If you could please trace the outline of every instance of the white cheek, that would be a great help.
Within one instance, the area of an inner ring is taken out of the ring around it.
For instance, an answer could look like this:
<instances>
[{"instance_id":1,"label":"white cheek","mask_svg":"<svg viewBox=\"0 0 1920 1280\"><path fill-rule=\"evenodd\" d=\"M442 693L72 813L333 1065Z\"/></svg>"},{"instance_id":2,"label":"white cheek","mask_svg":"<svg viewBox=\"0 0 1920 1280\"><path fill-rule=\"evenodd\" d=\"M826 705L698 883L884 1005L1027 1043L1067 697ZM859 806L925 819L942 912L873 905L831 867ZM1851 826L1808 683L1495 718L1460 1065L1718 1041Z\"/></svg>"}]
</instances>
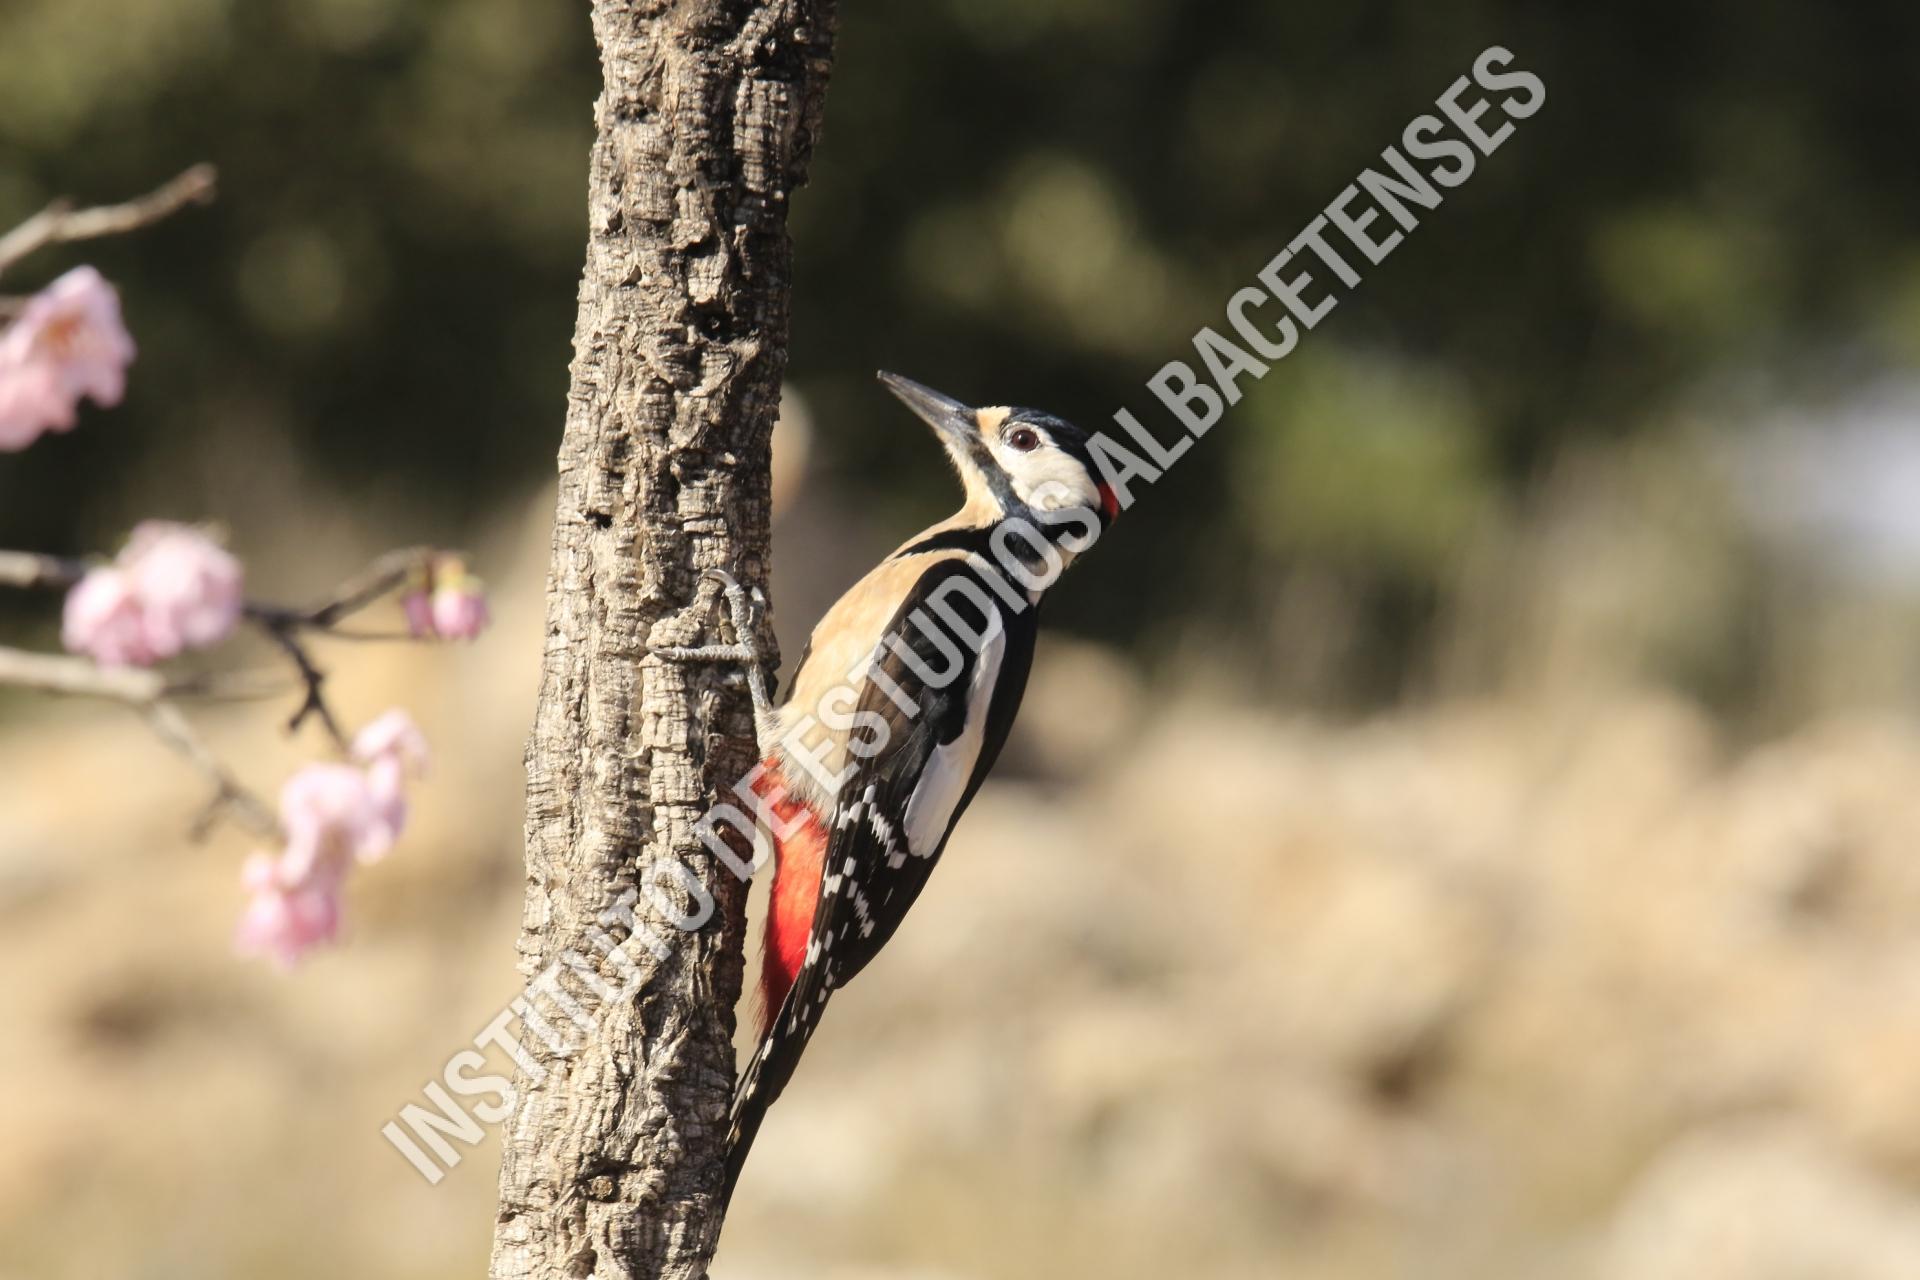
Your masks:
<instances>
[{"instance_id":1,"label":"white cheek","mask_svg":"<svg viewBox=\"0 0 1920 1280\"><path fill-rule=\"evenodd\" d=\"M1080 507L1097 507L1099 503L1098 491L1079 462L1059 450L1050 448L1023 454L1000 445L994 448L995 457L1010 476L1015 493L1026 504L1036 510L1049 512Z\"/></svg>"}]
</instances>

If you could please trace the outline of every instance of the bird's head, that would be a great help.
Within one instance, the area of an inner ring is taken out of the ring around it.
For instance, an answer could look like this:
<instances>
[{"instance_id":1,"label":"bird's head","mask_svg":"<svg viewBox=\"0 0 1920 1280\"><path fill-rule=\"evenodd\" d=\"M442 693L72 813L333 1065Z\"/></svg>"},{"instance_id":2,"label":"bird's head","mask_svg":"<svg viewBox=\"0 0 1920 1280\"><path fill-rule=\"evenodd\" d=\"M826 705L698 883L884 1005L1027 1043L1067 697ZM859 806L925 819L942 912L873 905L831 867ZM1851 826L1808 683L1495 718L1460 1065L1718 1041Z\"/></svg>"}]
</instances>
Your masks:
<instances>
[{"instance_id":1,"label":"bird's head","mask_svg":"<svg viewBox=\"0 0 1920 1280\"><path fill-rule=\"evenodd\" d=\"M1118 510L1112 490L1104 484L1094 466L1088 433L1056 416L1035 409L999 406L974 408L899 375L881 371L878 379L935 431L966 488L968 510L987 523L1022 513L1048 514L1077 508L1089 510L1103 527Z\"/></svg>"}]
</instances>

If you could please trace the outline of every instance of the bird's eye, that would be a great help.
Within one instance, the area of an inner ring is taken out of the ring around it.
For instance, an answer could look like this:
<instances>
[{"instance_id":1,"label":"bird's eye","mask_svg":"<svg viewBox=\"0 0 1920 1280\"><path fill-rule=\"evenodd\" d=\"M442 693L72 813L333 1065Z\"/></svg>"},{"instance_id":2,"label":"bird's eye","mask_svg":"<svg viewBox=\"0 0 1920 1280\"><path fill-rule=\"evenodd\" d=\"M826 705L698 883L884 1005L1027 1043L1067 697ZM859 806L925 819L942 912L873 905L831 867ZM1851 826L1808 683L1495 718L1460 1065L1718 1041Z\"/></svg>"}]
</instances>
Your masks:
<instances>
[{"instance_id":1,"label":"bird's eye","mask_svg":"<svg viewBox=\"0 0 1920 1280\"><path fill-rule=\"evenodd\" d=\"M1040 440L1038 433L1032 428L1024 426L1018 426L1008 434L1007 439L1009 446L1020 452L1028 452L1038 447Z\"/></svg>"}]
</instances>

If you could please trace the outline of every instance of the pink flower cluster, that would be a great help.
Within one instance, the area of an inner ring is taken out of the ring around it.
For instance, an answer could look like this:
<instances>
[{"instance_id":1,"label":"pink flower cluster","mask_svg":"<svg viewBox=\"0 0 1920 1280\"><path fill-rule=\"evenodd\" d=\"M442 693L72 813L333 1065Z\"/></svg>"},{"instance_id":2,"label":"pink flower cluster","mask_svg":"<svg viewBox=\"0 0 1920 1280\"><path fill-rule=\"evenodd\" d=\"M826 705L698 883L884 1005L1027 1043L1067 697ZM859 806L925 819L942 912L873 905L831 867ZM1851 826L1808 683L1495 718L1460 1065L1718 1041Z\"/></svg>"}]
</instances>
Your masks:
<instances>
[{"instance_id":1,"label":"pink flower cluster","mask_svg":"<svg viewBox=\"0 0 1920 1280\"><path fill-rule=\"evenodd\" d=\"M445 555L431 565L421 581L411 586L402 596L400 601L411 635L417 639L475 639L490 622L490 613L481 580L470 573L459 558Z\"/></svg>"},{"instance_id":2,"label":"pink flower cluster","mask_svg":"<svg viewBox=\"0 0 1920 1280\"><path fill-rule=\"evenodd\" d=\"M323 763L306 766L287 780L280 797L280 819L287 843L279 854L255 853L242 867L242 885L249 898L236 931L235 946L242 955L270 955L284 968L291 968L308 950L337 937L345 879L352 867L381 860L398 840L407 815L404 781L424 772L428 760L426 741L405 711L394 708L369 724L352 741L352 763Z\"/></svg>"},{"instance_id":3,"label":"pink flower cluster","mask_svg":"<svg viewBox=\"0 0 1920 1280\"><path fill-rule=\"evenodd\" d=\"M124 393L125 371L135 356L135 346L123 322L117 292L93 267L83 266L70 270L28 301L17 317L0 332L0 452L25 449L47 431L67 431L75 425L77 407L83 396L106 408L118 404Z\"/></svg>"},{"instance_id":4,"label":"pink flower cluster","mask_svg":"<svg viewBox=\"0 0 1920 1280\"><path fill-rule=\"evenodd\" d=\"M395 708L366 726L351 742L347 761L308 765L287 780L279 797L279 827L285 843L277 853L255 852L240 874L247 900L234 937L242 955L269 955L285 968L338 934L345 881L354 866L380 861L392 849L407 822L407 781L426 770L427 744L407 713ZM147 666L221 642L231 633L244 613L242 565L205 531L178 523L148 521L138 525L113 563L88 569L66 596L61 624L64 647L104 666ZM47 433L73 429L82 399L106 408L119 404L136 347L124 324L118 293L94 268L83 266L67 272L0 321L0 453L23 450ZM483 587L458 557L435 555L400 597L409 632L416 638L473 639L491 622Z\"/></svg>"},{"instance_id":5,"label":"pink flower cluster","mask_svg":"<svg viewBox=\"0 0 1920 1280\"><path fill-rule=\"evenodd\" d=\"M228 636L241 614L243 573L239 562L206 533L189 525L150 520L137 526L113 565L90 569L66 597L63 615L63 642L70 651L86 654L105 666L146 666L172 657L187 649L209 647Z\"/></svg>"}]
</instances>

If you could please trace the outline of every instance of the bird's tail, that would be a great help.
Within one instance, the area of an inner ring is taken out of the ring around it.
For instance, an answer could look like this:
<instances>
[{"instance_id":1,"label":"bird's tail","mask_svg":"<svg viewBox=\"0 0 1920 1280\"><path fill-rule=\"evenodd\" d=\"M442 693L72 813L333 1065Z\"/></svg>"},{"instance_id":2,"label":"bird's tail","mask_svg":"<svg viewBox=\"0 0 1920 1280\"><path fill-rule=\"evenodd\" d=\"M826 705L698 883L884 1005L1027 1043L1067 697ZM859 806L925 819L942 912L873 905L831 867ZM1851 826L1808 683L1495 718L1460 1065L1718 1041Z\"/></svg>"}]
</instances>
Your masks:
<instances>
[{"instance_id":1,"label":"bird's tail","mask_svg":"<svg viewBox=\"0 0 1920 1280\"><path fill-rule=\"evenodd\" d=\"M767 1110L773 1105L791 1079L816 1024L825 997L820 969L808 964L791 987L737 1085L730 1111L728 1145L721 1208L726 1209Z\"/></svg>"},{"instance_id":2,"label":"bird's tail","mask_svg":"<svg viewBox=\"0 0 1920 1280\"><path fill-rule=\"evenodd\" d=\"M760 1082L763 1059L756 1054L736 1088L730 1113L728 1145L720 1207L723 1215L729 1204L769 1101L760 1099Z\"/></svg>"}]
</instances>

